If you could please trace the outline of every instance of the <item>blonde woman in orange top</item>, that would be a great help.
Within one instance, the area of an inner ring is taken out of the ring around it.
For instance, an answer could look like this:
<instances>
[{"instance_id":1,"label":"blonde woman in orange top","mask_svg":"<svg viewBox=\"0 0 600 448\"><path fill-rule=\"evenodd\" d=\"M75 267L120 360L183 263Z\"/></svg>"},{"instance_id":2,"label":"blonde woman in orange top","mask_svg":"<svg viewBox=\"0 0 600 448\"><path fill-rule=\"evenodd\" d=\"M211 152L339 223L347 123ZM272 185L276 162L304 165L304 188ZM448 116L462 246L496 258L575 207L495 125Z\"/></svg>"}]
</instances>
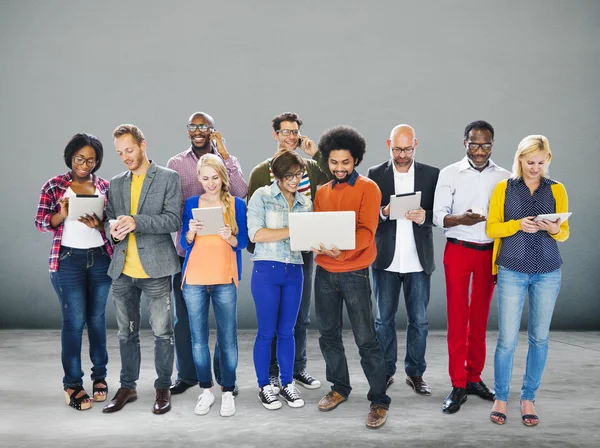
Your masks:
<instances>
[{"instance_id":1,"label":"blonde woman in orange top","mask_svg":"<svg viewBox=\"0 0 600 448\"><path fill-rule=\"evenodd\" d=\"M231 416L236 412L233 394L236 381L236 371L238 359L237 340L237 288L242 269L241 252L247 245L246 202L229 194L229 178L223 161L215 154L206 154L199 159L197 173L205 193L199 196L193 196L185 201L182 220L181 247L187 251L182 269L182 287L184 299L188 310L194 362L200 386L203 390L199 396L195 409L197 415L207 414L215 400L212 390L213 385L210 353L208 345L209 331L208 315L210 301L214 308L220 354L219 358L222 386L222 402L220 412L222 416ZM200 236L196 234L204 229L203 223L193 218L192 209L209 207L222 207L225 225L219 229L217 234Z\"/></svg>"}]
</instances>

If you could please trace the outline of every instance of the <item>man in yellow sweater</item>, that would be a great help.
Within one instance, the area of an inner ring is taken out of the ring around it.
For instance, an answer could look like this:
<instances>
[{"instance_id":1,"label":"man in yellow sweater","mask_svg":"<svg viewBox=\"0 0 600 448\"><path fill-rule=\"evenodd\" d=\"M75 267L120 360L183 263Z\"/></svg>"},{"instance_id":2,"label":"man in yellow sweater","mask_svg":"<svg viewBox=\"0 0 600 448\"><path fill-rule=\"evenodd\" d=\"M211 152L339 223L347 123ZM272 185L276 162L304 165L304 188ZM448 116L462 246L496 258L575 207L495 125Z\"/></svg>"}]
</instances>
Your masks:
<instances>
[{"instance_id":1,"label":"man in yellow sweater","mask_svg":"<svg viewBox=\"0 0 600 448\"><path fill-rule=\"evenodd\" d=\"M328 130L322 135L318 146L333 175L333 180L318 189L314 201L314 211L354 211L356 215L356 249L341 251L334 247L328 250L323 245L316 251L315 306L320 337L319 343L326 365L326 378L332 385L330 392L319 402L319 411L331 411L347 399L351 390L349 373L342 340L342 304L345 303L361 359L361 364L370 386L367 397L371 404L366 424L369 429L378 429L385 423L390 400L386 393L385 361L376 336L372 312L371 291L368 268L376 258L375 234L378 224L381 193L376 183L356 172L355 168L363 159L366 143L362 135L356 130L347 126L338 126Z\"/></svg>"}]
</instances>

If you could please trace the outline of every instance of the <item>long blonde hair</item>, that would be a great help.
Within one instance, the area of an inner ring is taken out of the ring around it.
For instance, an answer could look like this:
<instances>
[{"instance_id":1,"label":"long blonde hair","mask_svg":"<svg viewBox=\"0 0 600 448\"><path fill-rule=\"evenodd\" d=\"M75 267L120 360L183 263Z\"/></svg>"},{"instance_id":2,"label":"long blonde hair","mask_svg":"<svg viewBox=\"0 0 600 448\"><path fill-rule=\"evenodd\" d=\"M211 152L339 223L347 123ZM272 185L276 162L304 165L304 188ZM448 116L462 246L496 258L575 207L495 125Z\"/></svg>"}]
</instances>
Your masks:
<instances>
[{"instance_id":1,"label":"long blonde hair","mask_svg":"<svg viewBox=\"0 0 600 448\"><path fill-rule=\"evenodd\" d=\"M239 230L235 219L234 211L231 207L234 197L229 192L229 177L225 166L221 158L214 154L209 153L204 155L199 159L197 167L197 174L200 175L200 169L203 167L209 167L214 169L217 173L222 183L220 198L221 201L225 207L226 224L230 224L233 235L237 235Z\"/></svg>"},{"instance_id":2,"label":"long blonde hair","mask_svg":"<svg viewBox=\"0 0 600 448\"><path fill-rule=\"evenodd\" d=\"M518 179L523 177L523 172L520 159L525 159L526 156L529 156L538 151L543 151L546 155L546 162L543 167L542 172L542 177L549 177L549 172L548 170L552 156L548 139L542 135L529 135L522 140L519 144L514 159L512 170L512 178Z\"/></svg>"}]
</instances>

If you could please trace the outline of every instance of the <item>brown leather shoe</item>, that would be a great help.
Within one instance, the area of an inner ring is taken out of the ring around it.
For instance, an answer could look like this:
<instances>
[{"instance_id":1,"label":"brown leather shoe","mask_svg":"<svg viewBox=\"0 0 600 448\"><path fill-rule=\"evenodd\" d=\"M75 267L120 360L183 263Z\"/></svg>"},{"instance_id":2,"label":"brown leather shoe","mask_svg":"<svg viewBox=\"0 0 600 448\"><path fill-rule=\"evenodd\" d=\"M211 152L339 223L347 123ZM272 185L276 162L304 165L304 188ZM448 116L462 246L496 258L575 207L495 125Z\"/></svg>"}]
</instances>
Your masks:
<instances>
[{"instance_id":1,"label":"brown leather shoe","mask_svg":"<svg viewBox=\"0 0 600 448\"><path fill-rule=\"evenodd\" d=\"M378 429L384 425L387 418L387 414L388 410L382 406L375 404L371 404L370 411L368 415L366 420L366 424L367 428L372 429Z\"/></svg>"},{"instance_id":2,"label":"brown leather shoe","mask_svg":"<svg viewBox=\"0 0 600 448\"><path fill-rule=\"evenodd\" d=\"M335 409L338 405L347 400L347 398L342 396L342 395L335 391L332 390L326 394L326 396L321 399L318 404L318 410L326 412Z\"/></svg>"},{"instance_id":3,"label":"brown leather shoe","mask_svg":"<svg viewBox=\"0 0 600 448\"><path fill-rule=\"evenodd\" d=\"M155 414L163 414L168 412L171 408L171 393L170 389L166 388L167 389L156 389L156 399L153 408L152 412Z\"/></svg>"},{"instance_id":4,"label":"brown leather shoe","mask_svg":"<svg viewBox=\"0 0 600 448\"><path fill-rule=\"evenodd\" d=\"M422 376L406 376L406 382L417 394L425 396L431 396L431 391L427 383L424 381Z\"/></svg>"},{"instance_id":5,"label":"brown leather shoe","mask_svg":"<svg viewBox=\"0 0 600 448\"><path fill-rule=\"evenodd\" d=\"M121 387L119 388L114 397L109 403L104 406L103 411L105 413L110 413L115 412L120 410L128 403L137 400L137 395L136 390L133 390Z\"/></svg>"}]
</instances>

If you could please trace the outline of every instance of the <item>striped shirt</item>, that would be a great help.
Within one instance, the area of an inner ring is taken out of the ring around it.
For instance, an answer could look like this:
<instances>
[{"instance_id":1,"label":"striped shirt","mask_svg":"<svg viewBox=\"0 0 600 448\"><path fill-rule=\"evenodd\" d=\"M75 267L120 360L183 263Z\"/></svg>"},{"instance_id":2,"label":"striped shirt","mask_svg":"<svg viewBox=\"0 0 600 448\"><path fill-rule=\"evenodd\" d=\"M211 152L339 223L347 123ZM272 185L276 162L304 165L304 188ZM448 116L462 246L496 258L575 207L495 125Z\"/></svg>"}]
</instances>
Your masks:
<instances>
[{"instance_id":1,"label":"striped shirt","mask_svg":"<svg viewBox=\"0 0 600 448\"><path fill-rule=\"evenodd\" d=\"M39 231L44 232L52 232L54 233L49 260L49 268L50 272L54 272L58 271L59 265L59 256L64 226L64 222L55 228L51 227L50 222L53 214L58 213L60 209L58 203L70 186L72 181L71 171L64 174L59 175L47 181L43 186L41 191L35 219L35 224ZM95 188L99 190L105 197L105 209L108 199L109 182L92 174L92 178ZM100 231L104 242L104 246L109 256L112 256L113 251L112 247L103 230Z\"/></svg>"}]
</instances>

